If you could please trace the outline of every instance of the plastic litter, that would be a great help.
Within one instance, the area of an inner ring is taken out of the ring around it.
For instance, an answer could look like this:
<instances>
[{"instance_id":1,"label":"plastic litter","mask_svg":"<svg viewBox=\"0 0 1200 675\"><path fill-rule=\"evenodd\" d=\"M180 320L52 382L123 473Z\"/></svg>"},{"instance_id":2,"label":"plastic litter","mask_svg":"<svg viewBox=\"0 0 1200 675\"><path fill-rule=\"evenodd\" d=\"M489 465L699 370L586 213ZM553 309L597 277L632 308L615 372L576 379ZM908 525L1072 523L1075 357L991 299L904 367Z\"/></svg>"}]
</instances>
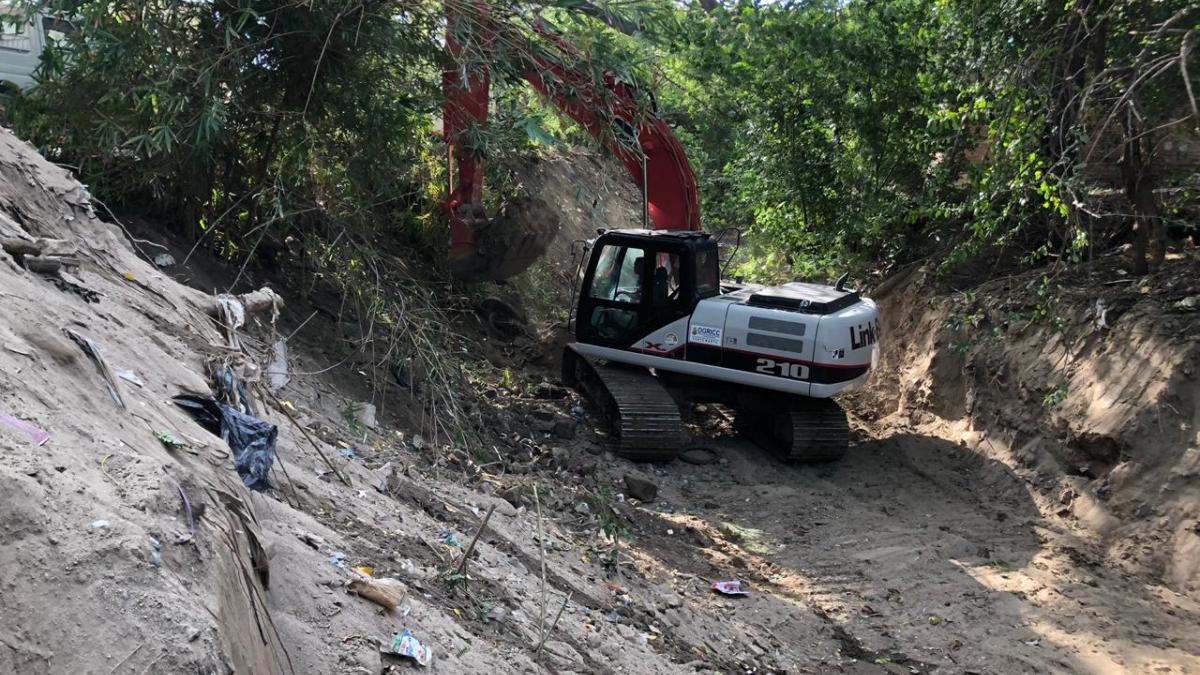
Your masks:
<instances>
[{"instance_id":1,"label":"plastic litter","mask_svg":"<svg viewBox=\"0 0 1200 675\"><path fill-rule=\"evenodd\" d=\"M416 639L410 631L406 629L401 633L394 635L389 649L383 649L383 653L395 655L411 659L423 667L428 667L432 661L432 650Z\"/></svg>"},{"instance_id":2,"label":"plastic litter","mask_svg":"<svg viewBox=\"0 0 1200 675\"><path fill-rule=\"evenodd\" d=\"M357 458L357 455L354 449L350 448L342 448L338 451L340 456L352 460Z\"/></svg>"},{"instance_id":3,"label":"plastic litter","mask_svg":"<svg viewBox=\"0 0 1200 675\"><path fill-rule=\"evenodd\" d=\"M448 530L443 532L439 536L441 541L450 546L457 548L462 548L462 544L455 533Z\"/></svg>"},{"instance_id":4,"label":"plastic litter","mask_svg":"<svg viewBox=\"0 0 1200 675\"><path fill-rule=\"evenodd\" d=\"M171 431L161 431L155 434L160 443L169 450L177 450L189 447L187 443L178 439Z\"/></svg>"},{"instance_id":5,"label":"plastic litter","mask_svg":"<svg viewBox=\"0 0 1200 675\"><path fill-rule=\"evenodd\" d=\"M244 325L246 312L244 305L236 296L228 295L221 295L217 297L218 309L218 317L227 340L228 346L235 349L241 347L236 333L238 328Z\"/></svg>"},{"instance_id":6,"label":"plastic litter","mask_svg":"<svg viewBox=\"0 0 1200 675\"><path fill-rule=\"evenodd\" d=\"M268 474L273 464L277 430L276 426L209 398L187 395L174 397L173 401L188 411L204 427L224 440L234 453L235 466L247 489L262 491L271 487L268 478Z\"/></svg>"},{"instance_id":7,"label":"plastic litter","mask_svg":"<svg viewBox=\"0 0 1200 675\"><path fill-rule=\"evenodd\" d=\"M0 424L28 436L35 446L40 446L46 443L50 437L49 433L37 427L32 424L6 414L0 414Z\"/></svg>"},{"instance_id":8,"label":"plastic litter","mask_svg":"<svg viewBox=\"0 0 1200 675\"><path fill-rule=\"evenodd\" d=\"M134 384L139 387L144 387L144 383L137 375L134 371L124 371L116 373L118 377Z\"/></svg>"},{"instance_id":9,"label":"plastic litter","mask_svg":"<svg viewBox=\"0 0 1200 675\"><path fill-rule=\"evenodd\" d=\"M170 253L160 253L153 258L153 261L156 266L160 268L165 268L174 266L176 262L175 258Z\"/></svg>"},{"instance_id":10,"label":"plastic litter","mask_svg":"<svg viewBox=\"0 0 1200 675\"><path fill-rule=\"evenodd\" d=\"M735 580L731 581L718 581L713 583L713 590L724 595L731 596L749 596L749 586L747 582L740 580Z\"/></svg>"},{"instance_id":11,"label":"plastic litter","mask_svg":"<svg viewBox=\"0 0 1200 675\"><path fill-rule=\"evenodd\" d=\"M92 522L91 527L94 529L108 529L110 525L107 520L100 519Z\"/></svg>"},{"instance_id":12,"label":"plastic litter","mask_svg":"<svg viewBox=\"0 0 1200 675\"><path fill-rule=\"evenodd\" d=\"M246 389L246 380L241 373L233 368L224 366L218 366L213 369L212 376L218 392L215 400L219 403L228 404L241 412L252 416L256 414L252 399Z\"/></svg>"},{"instance_id":13,"label":"plastic litter","mask_svg":"<svg viewBox=\"0 0 1200 675\"><path fill-rule=\"evenodd\" d=\"M329 562L340 569L346 569L345 558L345 554L339 551L335 551L330 555Z\"/></svg>"},{"instance_id":14,"label":"plastic litter","mask_svg":"<svg viewBox=\"0 0 1200 675\"><path fill-rule=\"evenodd\" d=\"M278 391L288 384L290 377L288 371L288 361L287 342L282 339L274 343L273 348L274 355L273 359L266 369L266 374L271 390Z\"/></svg>"},{"instance_id":15,"label":"plastic litter","mask_svg":"<svg viewBox=\"0 0 1200 675\"><path fill-rule=\"evenodd\" d=\"M349 592L377 604L388 612L392 612L406 600L408 593L407 586L398 580L389 578L378 579L368 578L360 578L350 581L348 588Z\"/></svg>"}]
</instances>

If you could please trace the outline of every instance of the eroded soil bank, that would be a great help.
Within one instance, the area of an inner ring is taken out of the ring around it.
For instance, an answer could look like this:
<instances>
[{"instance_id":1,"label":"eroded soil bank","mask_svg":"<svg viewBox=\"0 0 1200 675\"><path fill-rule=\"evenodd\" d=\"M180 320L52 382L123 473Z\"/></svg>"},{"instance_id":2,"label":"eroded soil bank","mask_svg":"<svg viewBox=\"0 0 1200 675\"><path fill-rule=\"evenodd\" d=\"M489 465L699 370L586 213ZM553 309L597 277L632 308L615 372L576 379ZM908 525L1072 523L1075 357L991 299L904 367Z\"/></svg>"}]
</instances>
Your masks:
<instances>
[{"instance_id":1,"label":"eroded soil bank","mask_svg":"<svg viewBox=\"0 0 1200 675\"><path fill-rule=\"evenodd\" d=\"M690 411L695 443L717 451L715 464L636 465L611 456L581 401L553 385L553 362L535 342L499 344L462 312L457 353L471 384L454 393L487 442L480 451L433 438L424 430L419 373L405 370L372 429L353 407L379 391L334 345L340 328L291 283L278 285L287 303L276 323L259 314L243 328L243 351L232 353L208 310L214 298L187 285L211 289L220 266L159 270L134 249L147 247L97 218L85 189L6 132L0 130L0 234L25 240L56 239L80 262L51 279L0 253L0 412L50 433L45 442L7 424L0 431L0 673L377 673L418 669L379 652L406 628L435 651L428 673L929 672L1194 672L1200 668L1197 589L1196 315L1179 304L1198 289L1147 287L1100 264L1069 285L1052 312L1059 322L1029 321L1044 305L1029 277L979 287L972 296L935 295L918 269L880 289L888 350L871 386L845 402L855 413L855 444L843 462L791 467L734 435L728 411L709 406ZM169 401L184 392L212 395L211 364L243 359L268 364L278 338L289 337L290 383L260 400L259 417L278 426L278 457L269 492L249 493L239 482L226 446ZM349 590L364 566L407 589L391 613ZM122 403L65 328L93 340L115 378ZM731 599L711 592L713 580L747 580L751 596ZM658 495L646 503L627 496L626 476L654 483ZM593 222L586 193L571 203L581 231ZM160 441L163 431L186 443L182 449ZM459 562L477 532L479 538L464 569Z\"/></svg>"}]
</instances>

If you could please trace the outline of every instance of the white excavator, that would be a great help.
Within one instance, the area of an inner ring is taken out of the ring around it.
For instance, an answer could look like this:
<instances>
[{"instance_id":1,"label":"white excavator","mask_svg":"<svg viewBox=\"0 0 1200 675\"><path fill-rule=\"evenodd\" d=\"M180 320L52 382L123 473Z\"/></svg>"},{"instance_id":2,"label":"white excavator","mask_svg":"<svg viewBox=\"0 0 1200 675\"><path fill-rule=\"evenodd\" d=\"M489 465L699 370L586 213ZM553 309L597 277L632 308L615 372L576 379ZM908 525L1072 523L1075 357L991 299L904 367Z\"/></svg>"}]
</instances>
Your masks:
<instances>
[{"instance_id":1,"label":"white excavator","mask_svg":"<svg viewBox=\"0 0 1200 675\"><path fill-rule=\"evenodd\" d=\"M566 347L563 362L563 382L579 388L604 412L620 454L635 460L666 461L676 456L686 439L678 406L694 402L717 402L735 408L744 431L764 444L777 448L788 461L829 461L842 457L848 445L848 424L845 412L831 396L864 383L878 356L880 333L879 312L874 302L845 287L846 276L833 286L798 282L771 287L722 282L718 239L699 231L615 230L602 233L589 244L590 256L583 271L573 321L574 341Z\"/></svg>"},{"instance_id":2,"label":"white excavator","mask_svg":"<svg viewBox=\"0 0 1200 675\"><path fill-rule=\"evenodd\" d=\"M526 65L521 74L542 97L587 130L624 165L644 197L640 229L605 231L590 243L590 256L582 270L573 316L574 341L565 349L563 383L579 387L603 412L621 455L638 460L670 460L680 451L686 438L678 404L711 400L735 407L744 429L796 462L833 460L845 453L849 437L847 416L831 396L864 382L878 354L879 316L874 302L845 287L845 277L833 286L801 283L770 287L721 282L720 241L702 230L698 187L685 150L666 122L655 113L653 96L611 74L594 77L586 59L548 25L538 22L531 37L508 30L477 0L469 16L448 8L447 48L450 54L509 52L508 57ZM444 74L444 123L451 177L446 206L451 237L450 268L455 277L468 281L501 280L522 270L543 253L554 228L502 216L492 218L482 209L483 159L471 149L471 130L488 121L490 76L488 69L450 69Z\"/></svg>"},{"instance_id":3,"label":"white excavator","mask_svg":"<svg viewBox=\"0 0 1200 675\"><path fill-rule=\"evenodd\" d=\"M845 277L833 286L805 283L766 287L721 281L720 241L702 231L697 183L683 147L642 91L607 72L597 80L585 60L548 25L537 23L531 36L512 31L490 14L485 1L447 6L446 47L452 57L470 50L488 55L509 48L509 57L525 64L521 74L541 95L598 139L626 168L643 193L642 229L604 231L589 243L590 256L582 268L573 319L574 341L565 349L563 383L580 387L605 415L621 455L640 460L669 460L679 452L686 438L678 405L713 400L735 408L743 429L795 461L833 460L843 455L849 442L846 414L831 397L865 381L880 349L879 313L874 303L845 287ZM451 237L450 268L455 277L467 281L499 280L521 271L544 252L554 229L487 215L482 208L484 160L471 146L472 129L488 121L490 77L488 68L461 70L455 65L444 72L444 126L452 179L445 204ZM75 31L69 22L40 14L27 17L0 1L0 77L9 87L28 88L43 48Z\"/></svg>"}]
</instances>

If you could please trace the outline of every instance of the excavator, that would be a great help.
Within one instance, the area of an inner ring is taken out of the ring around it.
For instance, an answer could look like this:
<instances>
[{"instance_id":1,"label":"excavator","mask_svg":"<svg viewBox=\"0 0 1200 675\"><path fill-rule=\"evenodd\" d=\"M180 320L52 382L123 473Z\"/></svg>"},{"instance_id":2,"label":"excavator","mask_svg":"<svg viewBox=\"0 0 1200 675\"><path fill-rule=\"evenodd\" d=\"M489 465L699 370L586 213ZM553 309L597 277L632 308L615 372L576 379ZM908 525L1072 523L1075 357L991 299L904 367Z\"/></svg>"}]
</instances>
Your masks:
<instances>
[{"instance_id":1,"label":"excavator","mask_svg":"<svg viewBox=\"0 0 1200 675\"><path fill-rule=\"evenodd\" d=\"M697 182L681 142L650 106L639 105L638 90L608 73L594 79L580 56L543 22L533 28L544 44L534 45L490 22L481 0L471 16L448 14L446 46L455 63L496 54L500 48L518 51L524 79L545 99L585 129L624 165L643 195L642 223L628 229L601 231L584 245L569 325L574 339L563 350L562 383L579 389L602 414L618 454L636 461L670 461L685 448L688 436L680 410L698 402L716 402L735 409L740 427L757 442L778 451L787 462L835 461L845 453L849 442L848 416L832 396L864 383L878 358L881 333L876 303L847 287L845 275L834 285L795 282L772 287L722 280L722 239L702 230ZM522 271L542 254L554 233L513 216L489 218L482 208L484 161L470 146L471 128L487 121L490 80L487 67L444 71L444 126L452 182L446 204L451 236L451 274L464 281L500 280Z\"/></svg>"}]
</instances>

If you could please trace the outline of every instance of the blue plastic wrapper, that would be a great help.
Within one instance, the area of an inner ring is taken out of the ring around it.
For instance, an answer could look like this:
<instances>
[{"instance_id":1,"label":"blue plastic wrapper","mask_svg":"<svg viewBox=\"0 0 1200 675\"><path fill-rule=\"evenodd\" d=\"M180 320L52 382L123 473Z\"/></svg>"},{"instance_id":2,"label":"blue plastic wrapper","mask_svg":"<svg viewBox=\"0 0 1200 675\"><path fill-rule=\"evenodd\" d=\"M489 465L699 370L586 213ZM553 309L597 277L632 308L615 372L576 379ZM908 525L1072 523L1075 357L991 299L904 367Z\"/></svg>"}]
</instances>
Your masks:
<instances>
[{"instance_id":1,"label":"blue plastic wrapper","mask_svg":"<svg viewBox=\"0 0 1200 675\"><path fill-rule=\"evenodd\" d=\"M219 403L212 399L195 396L178 396L173 399L176 404L188 410L202 426L223 439L234 453L235 466L246 488L257 491L263 491L271 487L267 476L273 464L277 432L276 426L244 413L231 406Z\"/></svg>"}]
</instances>

